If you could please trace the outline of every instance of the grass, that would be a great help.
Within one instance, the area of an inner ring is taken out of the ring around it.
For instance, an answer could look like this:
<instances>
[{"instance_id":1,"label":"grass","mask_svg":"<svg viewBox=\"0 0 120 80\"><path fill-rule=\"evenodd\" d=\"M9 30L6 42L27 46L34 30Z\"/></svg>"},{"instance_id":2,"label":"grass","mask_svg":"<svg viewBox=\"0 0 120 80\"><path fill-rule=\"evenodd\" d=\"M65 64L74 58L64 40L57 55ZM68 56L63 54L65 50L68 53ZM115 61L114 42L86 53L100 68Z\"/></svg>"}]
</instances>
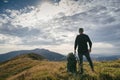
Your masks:
<instances>
[{"instance_id":1,"label":"grass","mask_svg":"<svg viewBox=\"0 0 120 80\"><path fill-rule=\"evenodd\" d=\"M81 74L70 74L66 72L66 61L57 62L42 60L36 60L26 57L18 58L14 59L2 64L0 64L0 80L120 80L120 60L113 61L99 62L94 61L95 71L95 73L93 73L90 69L89 64L86 62L84 62L84 72L81 76Z\"/></svg>"}]
</instances>

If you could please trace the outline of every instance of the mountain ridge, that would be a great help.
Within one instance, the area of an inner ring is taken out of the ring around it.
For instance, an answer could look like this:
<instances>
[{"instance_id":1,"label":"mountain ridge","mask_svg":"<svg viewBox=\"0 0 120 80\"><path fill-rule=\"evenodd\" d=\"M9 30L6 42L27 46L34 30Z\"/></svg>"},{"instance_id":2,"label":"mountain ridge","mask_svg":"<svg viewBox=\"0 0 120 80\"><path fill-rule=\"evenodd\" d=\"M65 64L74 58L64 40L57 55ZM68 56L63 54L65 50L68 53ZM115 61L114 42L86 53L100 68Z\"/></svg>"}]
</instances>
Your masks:
<instances>
[{"instance_id":1,"label":"mountain ridge","mask_svg":"<svg viewBox=\"0 0 120 80\"><path fill-rule=\"evenodd\" d=\"M59 53L51 51L46 49L42 49L36 48L37 49L29 50L24 50L12 51L4 54L0 54L0 62L2 62L10 59L20 55L23 54L34 53L42 56L51 61L60 61L64 59L65 57L65 56Z\"/></svg>"},{"instance_id":2,"label":"mountain ridge","mask_svg":"<svg viewBox=\"0 0 120 80\"><path fill-rule=\"evenodd\" d=\"M51 61L57 61L66 60L66 56L63 55L59 53L53 51L49 51L51 50L40 48L42 49L37 48L36 49L28 50L24 50L12 51L4 54L0 54L0 62L3 62L15 57L20 55L23 54L34 53L42 56L47 59ZM91 56L92 60L99 61L106 61L115 60L119 60L120 59L120 55L118 54L91 54ZM85 59L86 61L86 58Z\"/></svg>"}]
</instances>

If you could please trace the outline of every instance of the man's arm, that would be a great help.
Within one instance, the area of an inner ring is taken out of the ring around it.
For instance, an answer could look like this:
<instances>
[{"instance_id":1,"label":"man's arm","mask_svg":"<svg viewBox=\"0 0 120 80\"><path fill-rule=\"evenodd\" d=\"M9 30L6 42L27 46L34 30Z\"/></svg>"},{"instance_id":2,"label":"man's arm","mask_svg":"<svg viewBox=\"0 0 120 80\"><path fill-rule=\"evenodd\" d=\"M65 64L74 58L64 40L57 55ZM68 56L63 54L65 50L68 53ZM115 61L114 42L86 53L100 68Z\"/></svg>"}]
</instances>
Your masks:
<instances>
[{"instance_id":1,"label":"man's arm","mask_svg":"<svg viewBox=\"0 0 120 80\"><path fill-rule=\"evenodd\" d=\"M74 53L76 53L76 49L78 44L78 35L75 40L74 49Z\"/></svg>"},{"instance_id":2,"label":"man's arm","mask_svg":"<svg viewBox=\"0 0 120 80\"><path fill-rule=\"evenodd\" d=\"M88 39L89 47L90 47L89 52L91 52L92 47L92 43L88 35Z\"/></svg>"}]
</instances>

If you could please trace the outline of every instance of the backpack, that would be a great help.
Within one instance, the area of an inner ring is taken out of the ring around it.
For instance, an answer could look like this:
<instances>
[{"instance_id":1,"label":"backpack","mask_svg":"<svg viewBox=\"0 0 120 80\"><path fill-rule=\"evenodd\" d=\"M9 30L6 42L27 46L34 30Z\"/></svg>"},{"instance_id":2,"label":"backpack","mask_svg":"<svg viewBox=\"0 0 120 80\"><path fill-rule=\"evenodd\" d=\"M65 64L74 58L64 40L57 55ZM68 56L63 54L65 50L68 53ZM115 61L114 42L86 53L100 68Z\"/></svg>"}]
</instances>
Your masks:
<instances>
[{"instance_id":1,"label":"backpack","mask_svg":"<svg viewBox=\"0 0 120 80\"><path fill-rule=\"evenodd\" d=\"M77 69L76 71L76 67L77 61L75 55L73 53L69 53L67 57L67 71L72 73L76 73Z\"/></svg>"}]
</instances>

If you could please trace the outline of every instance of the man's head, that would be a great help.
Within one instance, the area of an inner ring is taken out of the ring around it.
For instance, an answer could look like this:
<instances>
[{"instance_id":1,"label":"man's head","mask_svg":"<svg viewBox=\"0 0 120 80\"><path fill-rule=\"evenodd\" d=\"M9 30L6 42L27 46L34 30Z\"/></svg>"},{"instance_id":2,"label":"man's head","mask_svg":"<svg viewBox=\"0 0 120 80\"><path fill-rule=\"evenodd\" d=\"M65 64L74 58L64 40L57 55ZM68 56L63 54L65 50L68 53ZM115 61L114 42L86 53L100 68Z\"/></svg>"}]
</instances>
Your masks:
<instances>
[{"instance_id":1,"label":"man's head","mask_svg":"<svg viewBox=\"0 0 120 80\"><path fill-rule=\"evenodd\" d=\"M84 31L84 29L83 28L79 28L79 33L83 33Z\"/></svg>"}]
</instances>

